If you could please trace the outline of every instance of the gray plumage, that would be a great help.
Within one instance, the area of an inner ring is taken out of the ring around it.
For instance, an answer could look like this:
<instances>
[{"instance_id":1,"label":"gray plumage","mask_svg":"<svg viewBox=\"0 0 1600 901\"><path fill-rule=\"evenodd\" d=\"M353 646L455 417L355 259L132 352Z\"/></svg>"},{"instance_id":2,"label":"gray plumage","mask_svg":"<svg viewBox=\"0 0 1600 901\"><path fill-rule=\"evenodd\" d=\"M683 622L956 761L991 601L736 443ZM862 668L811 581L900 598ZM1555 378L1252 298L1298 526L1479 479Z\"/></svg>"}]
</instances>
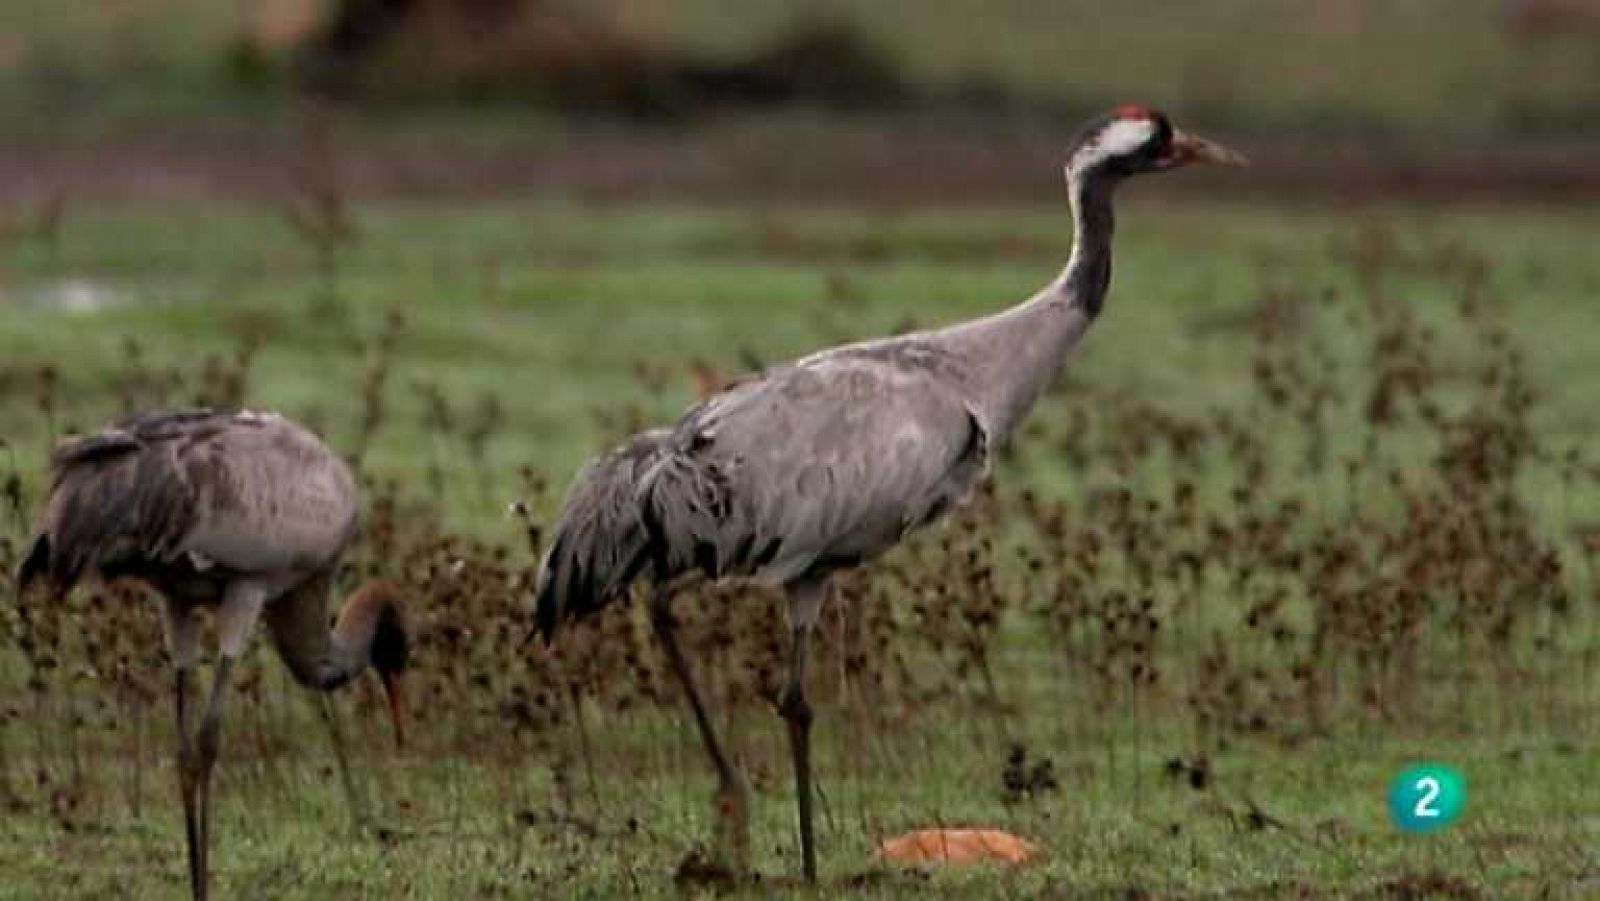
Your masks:
<instances>
[{"instance_id":1,"label":"gray plumage","mask_svg":"<svg viewBox=\"0 0 1600 901\"><path fill-rule=\"evenodd\" d=\"M265 622L281 658L297 681L322 692L336 688L371 666L384 681L399 738L402 720L398 679L408 663L409 647L394 585L371 581L350 595L334 628L328 628L328 600L339 560L355 535L358 508L354 479L342 460L305 428L274 414L196 409L159 411L136 416L63 446L52 459L53 483L41 526L16 575L20 592L44 581L60 596L86 577L139 579L162 595L168 651L174 664L180 791L185 811L192 891L198 901L206 899L210 772L216 759L229 675L261 620ZM215 682L199 729L189 734L190 677L198 662L197 609L215 608L219 649Z\"/></svg>"},{"instance_id":2,"label":"gray plumage","mask_svg":"<svg viewBox=\"0 0 1600 901\"><path fill-rule=\"evenodd\" d=\"M638 434L622 445L595 459L576 479L565 506L569 512L556 527L555 538L544 559L562 561L558 567L545 566L540 575L540 598L560 599L540 604L537 615L541 629L547 634L554 633L557 615L563 610L574 616L588 615L606 601L625 591L646 561L648 538L636 501L639 486L667 448L671 433L664 428Z\"/></svg>"},{"instance_id":3,"label":"gray plumage","mask_svg":"<svg viewBox=\"0 0 1600 901\"><path fill-rule=\"evenodd\" d=\"M23 583L45 574L64 591L88 574L138 577L196 603L215 603L227 581L240 575L282 573L311 575L338 559L355 534L357 507L353 478L343 462L309 431L278 415L204 410L173 410L141 414L63 446L52 460L53 484L42 529L23 567Z\"/></svg>"},{"instance_id":4,"label":"gray plumage","mask_svg":"<svg viewBox=\"0 0 1600 901\"><path fill-rule=\"evenodd\" d=\"M867 560L964 499L987 470L989 439L977 413L966 400L929 374L929 354L884 352L885 348L867 346L786 367L735 387L693 408L673 428L648 431L598 459L577 479L557 525L539 582L538 619L544 633L552 634L561 618L586 615L622 593L633 578L646 569L660 582L696 571L711 577L746 574L777 585Z\"/></svg>"},{"instance_id":5,"label":"gray plumage","mask_svg":"<svg viewBox=\"0 0 1600 901\"><path fill-rule=\"evenodd\" d=\"M621 596L642 572L653 580L651 620L694 712L698 728L721 780L719 810L742 836L744 797L741 780L720 743L673 633L672 589L693 577L749 576L785 588L792 634L789 674L777 703L791 730L805 876L815 879L808 740L811 711L803 695L806 648L833 571L870 560L967 499L989 470L993 449L1008 439L1100 312L1111 280L1112 194L1128 176L1201 161L1239 163L1243 158L1203 139L1176 130L1159 112L1126 106L1089 124L1076 141L1065 163L1075 227L1071 258L1061 275L1028 300L1004 312L947 328L836 348L766 371L692 407L672 426L636 436L580 472L559 516L535 586L537 630L550 642L563 621L590 615ZM743 839L731 842L742 858Z\"/></svg>"}]
</instances>

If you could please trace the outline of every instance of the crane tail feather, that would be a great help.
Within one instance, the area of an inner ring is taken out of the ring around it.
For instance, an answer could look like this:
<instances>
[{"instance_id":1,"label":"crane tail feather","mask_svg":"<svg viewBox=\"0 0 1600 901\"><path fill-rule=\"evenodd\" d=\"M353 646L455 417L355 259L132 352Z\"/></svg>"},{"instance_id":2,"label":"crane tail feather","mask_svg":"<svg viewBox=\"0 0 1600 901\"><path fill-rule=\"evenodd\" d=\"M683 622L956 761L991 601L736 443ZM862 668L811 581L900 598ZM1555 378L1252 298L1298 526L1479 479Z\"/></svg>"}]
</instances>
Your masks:
<instances>
[{"instance_id":1,"label":"crane tail feather","mask_svg":"<svg viewBox=\"0 0 1600 901\"><path fill-rule=\"evenodd\" d=\"M549 568L551 559L556 559L562 542L558 539L557 543L553 546L541 571L535 606L535 633L548 646L553 640L562 617L561 593L555 590L552 574Z\"/></svg>"},{"instance_id":2,"label":"crane tail feather","mask_svg":"<svg viewBox=\"0 0 1600 901\"><path fill-rule=\"evenodd\" d=\"M625 594L650 557L650 544L642 518L641 489L665 448L666 432L659 430L638 435L627 443L595 460L575 481L556 524L553 541L542 562L536 586L534 633L550 644L563 622L585 618Z\"/></svg>"},{"instance_id":3,"label":"crane tail feather","mask_svg":"<svg viewBox=\"0 0 1600 901\"><path fill-rule=\"evenodd\" d=\"M35 582L49 573L51 569L51 545L48 533L40 533L34 538L15 575L16 590L19 597Z\"/></svg>"}]
</instances>

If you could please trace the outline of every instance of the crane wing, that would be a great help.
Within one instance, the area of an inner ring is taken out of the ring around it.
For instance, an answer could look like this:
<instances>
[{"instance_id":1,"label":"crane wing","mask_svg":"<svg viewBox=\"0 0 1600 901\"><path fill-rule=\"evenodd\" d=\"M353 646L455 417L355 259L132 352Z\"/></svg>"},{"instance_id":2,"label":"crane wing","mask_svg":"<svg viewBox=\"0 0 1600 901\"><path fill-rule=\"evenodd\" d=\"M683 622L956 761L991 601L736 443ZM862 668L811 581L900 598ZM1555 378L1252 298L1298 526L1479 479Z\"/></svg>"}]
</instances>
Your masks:
<instances>
[{"instance_id":1,"label":"crane wing","mask_svg":"<svg viewBox=\"0 0 1600 901\"><path fill-rule=\"evenodd\" d=\"M658 462L644 509L649 529L665 549L670 571L697 568L716 575L745 571L780 584L813 569L832 569L869 559L966 498L988 470L988 434L964 400L926 367L877 353L821 356L734 388L690 411L673 431L673 452Z\"/></svg>"},{"instance_id":2,"label":"crane wing","mask_svg":"<svg viewBox=\"0 0 1600 901\"><path fill-rule=\"evenodd\" d=\"M689 410L673 428L648 431L594 460L577 478L564 504L539 572L536 594L538 628L548 641L562 620L587 616L623 594L632 579L647 569L659 580L698 571L713 576L750 573L779 584L807 572L841 567L868 559L966 498L988 470L990 441L984 425L948 383L955 361L920 345L884 343L842 349L749 379Z\"/></svg>"}]
</instances>

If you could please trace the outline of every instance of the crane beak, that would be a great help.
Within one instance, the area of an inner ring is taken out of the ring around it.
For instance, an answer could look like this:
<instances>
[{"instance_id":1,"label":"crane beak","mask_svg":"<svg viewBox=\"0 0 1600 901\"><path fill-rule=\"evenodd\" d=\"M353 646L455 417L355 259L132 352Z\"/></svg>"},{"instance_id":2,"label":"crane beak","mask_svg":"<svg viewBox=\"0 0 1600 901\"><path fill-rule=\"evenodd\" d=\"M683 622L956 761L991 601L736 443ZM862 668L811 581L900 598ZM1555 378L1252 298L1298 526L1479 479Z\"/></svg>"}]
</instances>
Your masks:
<instances>
[{"instance_id":1,"label":"crane beak","mask_svg":"<svg viewBox=\"0 0 1600 901\"><path fill-rule=\"evenodd\" d=\"M1213 141L1192 133L1178 130L1174 134L1166 152L1156 161L1160 169L1172 169L1195 163L1201 163L1237 167L1249 166L1249 160L1242 154Z\"/></svg>"},{"instance_id":2,"label":"crane beak","mask_svg":"<svg viewBox=\"0 0 1600 901\"><path fill-rule=\"evenodd\" d=\"M397 748L405 748L406 720L404 709L404 697L402 692L399 673L392 672L382 674L382 681L384 686L393 723Z\"/></svg>"}]
</instances>

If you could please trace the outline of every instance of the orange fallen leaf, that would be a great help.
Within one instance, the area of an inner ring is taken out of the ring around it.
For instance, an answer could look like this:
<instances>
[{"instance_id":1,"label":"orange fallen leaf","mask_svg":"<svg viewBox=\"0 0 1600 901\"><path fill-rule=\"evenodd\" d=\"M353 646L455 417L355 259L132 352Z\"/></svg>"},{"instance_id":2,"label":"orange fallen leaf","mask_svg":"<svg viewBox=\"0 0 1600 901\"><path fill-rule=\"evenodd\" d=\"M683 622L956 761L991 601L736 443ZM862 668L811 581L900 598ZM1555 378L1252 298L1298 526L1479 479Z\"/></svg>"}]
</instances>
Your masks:
<instances>
[{"instance_id":1,"label":"orange fallen leaf","mask_svg":"<svg viewBox=\"0 0 1600 901\"><path fill-rule=\"evenodd\" d=\"M1023 863L1038 852L1032 843L1003 831L988 829L950 829L934 828L914 831L882 842L873 853L873 858L903 863L948 863L965 864L990 861L1012 864Z\"/></svg>"}]
</instances>

